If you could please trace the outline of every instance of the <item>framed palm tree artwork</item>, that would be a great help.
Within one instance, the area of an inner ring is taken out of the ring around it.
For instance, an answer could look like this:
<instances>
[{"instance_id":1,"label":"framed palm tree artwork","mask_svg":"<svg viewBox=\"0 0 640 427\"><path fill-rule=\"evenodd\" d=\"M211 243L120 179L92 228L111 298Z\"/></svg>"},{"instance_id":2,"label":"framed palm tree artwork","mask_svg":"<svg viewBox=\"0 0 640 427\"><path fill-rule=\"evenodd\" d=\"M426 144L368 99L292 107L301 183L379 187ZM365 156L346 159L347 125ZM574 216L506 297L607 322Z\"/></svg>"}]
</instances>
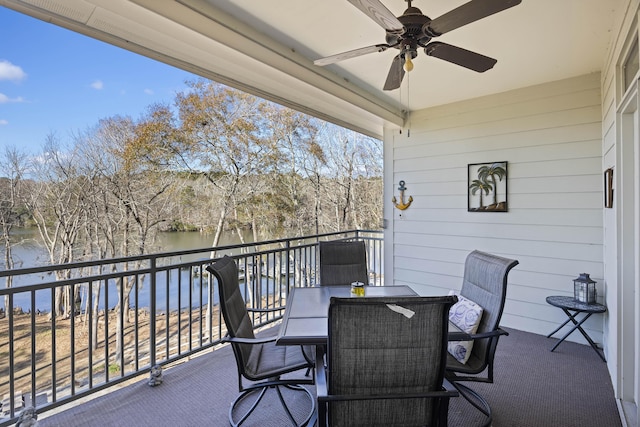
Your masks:
<instances>
[{"instance_id":1,"label":"framed palm tree artwork","mask_svg":"<svg viewBox=\"0 0 640 427\"><path fill-rule=\"evenodd\" d=\"M507 191L507 161L497 162L468 164L468 212L508 212Z\"/></svg>"}]
</instances>

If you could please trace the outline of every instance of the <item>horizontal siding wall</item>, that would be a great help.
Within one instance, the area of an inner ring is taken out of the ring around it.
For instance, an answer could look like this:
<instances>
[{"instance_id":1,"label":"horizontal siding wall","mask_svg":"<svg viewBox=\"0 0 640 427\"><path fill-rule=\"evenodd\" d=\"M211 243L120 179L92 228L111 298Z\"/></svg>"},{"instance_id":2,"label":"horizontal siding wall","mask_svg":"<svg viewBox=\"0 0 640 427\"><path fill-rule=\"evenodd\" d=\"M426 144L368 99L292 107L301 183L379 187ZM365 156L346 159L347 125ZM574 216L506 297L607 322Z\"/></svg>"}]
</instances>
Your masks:
<instances>
[{"instance_id":1,"label":"horizontal siding wall","mask_svg":"<svg viewBox=\"0 0 640 427\"><path fill-rule=\"evenodd\" d=\"M405 211L393 210L393 275L395 284L408 284L424 295L442 294L461 286L465 257L470 251L477 249L520 260L520 264L510 273L507 300L502 325L546 335L567 318L561 311L545 303L548 295L573 295L572 280L585 271L601 285L603 274L603 218L602 139L600 74L591 74L421 111L413 114L407 122L409 129L391 134L393 149L393 186L389 185L398 197L397 183L403 179L407 188L405 196L413 196L413 204ZM508 161L508 213L467 212L467 164ZM585 327L597 342L602 342L602 315L590 318ZM582 342L582 337L574 333L570 338Z\"/></svg>"}]
</instances>

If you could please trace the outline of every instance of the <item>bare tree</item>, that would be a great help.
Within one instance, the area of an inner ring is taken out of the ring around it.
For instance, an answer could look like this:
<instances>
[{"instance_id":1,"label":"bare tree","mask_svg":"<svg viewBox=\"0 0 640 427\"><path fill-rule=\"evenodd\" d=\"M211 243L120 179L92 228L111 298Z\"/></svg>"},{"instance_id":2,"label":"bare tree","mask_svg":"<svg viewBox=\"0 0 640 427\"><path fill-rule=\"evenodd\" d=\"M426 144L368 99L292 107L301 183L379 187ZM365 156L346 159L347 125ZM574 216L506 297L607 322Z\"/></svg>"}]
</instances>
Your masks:
<instances>
[{"instance_id":1,"label":"bare tree","mask_svg":"<svg viewBox=\"0 0 640 427\"><path fill-rule=\"evenodd\" d=\"M287 232L303 235L310 231L309 225L313 223L314 213L309 208L309 204L313 197L308 191L308 186L305 182L306 176L306 163L318 153L314 149L318 133L318 122L310 116L280 106L272 105L270 119L271 136L279 148L279 165L277 173L273 175L270 191L270 199L275 200L268 212L269 217L285 217L278 225L286 228ZM276 230L268 229L273 235ZM278 234L282 234L283 230L277 230Z\"/></svg>"},{"instance_id":2,"label":"bare tree","mask_svg":"<svg viewBox=\"0 0 640 427\"><path fill-rule=\"evenodd\" d=\"M101 120L96 128L85 136L82 144L84 156L91 160L92 167L97 171L97 178L94 182L95 196L91 201L94 218L101 220L101 226L89 231L97 242L101 235L106 245L99 253L107 255L110 251L117 256L141 255L147 252L151 244L160 224L169 221L174 198L169 194L175 183L175 178L161 169L159 163L150 161L146 147L147 138L159 136L161 123L157 123L156 110L151 109L148 115L135 122L125 117L114 117ZM130 296L134 286L143 284L133 276L123 276L118 282L119 289L117 311L124 315L118 317L116 354L122 352L121 332L129 321ZM142 260L131 263L123 263L123 271L136 270L142 267Z\"/></svg>"},{"instance_id":3,"label":"bare tree","mask_svg":"<svg viewBox=\"0 0 640 427\"><path fill-rule=\"evenodd\" d=\"M57 141L53 135L48 135L41 160L34 167L36 182L26 200L29 211L37 227L44 245L48 252L51 264L63 264L73 262L75 258L75 249L82 226L81 222L84 217L85 201L86 192L90 185L89 181L79 173L82 159L76 150L61 150ZM56 287L55 302L51 314L68 317L75 298L70 288L62 289ZM56 270L56 278L60 280L69 279L71 275L71 270Z\"/></svg>"},{"instance_id":4,"label":"bare tree","mask_svg":"<svg viewBox=\"0 0 640 427\"><path fill-rule=\"evenodd\" d=\"M0 168L6 176L0 177L0 223L4 252L4 265L5 269L10 270L14 268L14 261L12 253L13 241L12 231L13 227L21 222L21 217L25 213L20 211L21 207L20 199L22 195L23 183L27 166L27 157L25 153L21 152L16 147L5 147L4 151L0 155ZM12 276L5 277L5 286L7 289L12 287ZM4 307L9 308L9 295L5 296Z\"/></svg>"},{"instance_id":5,"label":"bare tree","mask_svg":"<svg viewBox=\"0 0 640 427\"><path fill-rule=\"evenodd\" d=\"M265 117L264 113L265 101L216 83L201 80L189 83L191 91L176 95L184 139L174 146L175 157L181 166L193 171L199 171L215 187L219 194L218 212L216 223L212 225L215 231L212 246L217 246L230 213L234 213L239 206L250 201L255 193L255 188L247 177L261 173L268 173L274 169L275 148L269 139L264 137Z\"/></svg>"},{"instance_id":6,"label":"bare tree","mask_svg":"<svg viewBox=\"0 0 640 427\"><path fill-rule=\"evenodd\" d=\"M323 138L327 164L323 189L323 199L326 207L325 226L328 230L336 231L354 228L360 229L366 224L370 224L369 218L373 215L380 219L382 208L382 184L381 180L382 172L381 164L382 152L380 141L335 126L329 125L324 129Z\"/></svg>"}]
</instances>

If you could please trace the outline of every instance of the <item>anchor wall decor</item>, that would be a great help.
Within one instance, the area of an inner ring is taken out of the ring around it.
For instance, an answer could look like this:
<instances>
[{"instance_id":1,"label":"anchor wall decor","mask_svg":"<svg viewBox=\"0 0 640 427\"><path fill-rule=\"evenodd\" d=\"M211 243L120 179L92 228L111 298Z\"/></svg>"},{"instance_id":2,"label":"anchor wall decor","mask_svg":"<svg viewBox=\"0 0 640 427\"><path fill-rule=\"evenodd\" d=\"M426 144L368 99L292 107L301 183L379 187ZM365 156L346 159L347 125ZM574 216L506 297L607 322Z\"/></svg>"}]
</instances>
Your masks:
<instances>
[{"instance_id":1,"label":"anchor wall decor","mask_svg":"<svg viewBox=\"0 0 640 427\"><path fill-rule=\"evenodd\" d=\"M399 194L400 201L398 202L395 196L393 197L392 201L395 207L400 210L404 210L408 208L411 204L413 200L412 196L409 196L409 197L406 204L404 200L404 193L406 189L404 180L400 180L402 181L399 181L399 185L398 189L400 192L400 196Z\"/></svg>"}]
</instances>

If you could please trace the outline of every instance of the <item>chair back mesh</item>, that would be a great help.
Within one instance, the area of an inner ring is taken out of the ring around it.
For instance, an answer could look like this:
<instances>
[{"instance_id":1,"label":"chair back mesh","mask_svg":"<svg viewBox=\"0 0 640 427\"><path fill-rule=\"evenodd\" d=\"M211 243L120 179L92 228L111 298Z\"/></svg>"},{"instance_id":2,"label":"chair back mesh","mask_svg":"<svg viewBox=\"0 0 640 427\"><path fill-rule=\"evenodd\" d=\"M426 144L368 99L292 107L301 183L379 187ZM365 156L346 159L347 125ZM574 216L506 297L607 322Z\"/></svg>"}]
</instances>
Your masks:
<instances>
[{"instance_id":1,"label":"chair back mesh","mask_svg":"<svg viewBox=\"0 0 640 427\"><path fill-rule=\"evenodd\" d=\"M457 298L453 296L438 297L332 298L329 307L328 376L329 395L405 394L441 390L446 362L448 322L448 311ZM431 425L438 414L438 403L426 398L411 399L363 400L330 402L328 412L331 426L350 426L357 425L380 426ZM409 310L415 314L410 318L391 309L390 306Z\"/></svg>"},{"instance_id":2,"label":"chair back mesh","mask_svg":"<svg viewBox=\"0 0 640 427\"><path fill-rule=\"evenodd\" d=\"M496 330L499 326L505 303L507 287L507 279L509 271L518 264L517 260L509 259L475 250L468 255L465 262L463 284L459 294L483 307L483 312L477 333L482 333ZM486 362L490 340L483 339L474 341L472 352L478 359Z\"/></svg>"},{"instance_id":3,"label":"chair back mesh","mask_svg":"<svg viewBox=\"0 0 640 427\"><path fill-rule=\"evenodd\" d=\"M238 276L238 269L234 260L231 257L225 256L213 264L207 267L207 270L215 276L218 284L220 303L220 307L227 330L228 335L232 337L247 338L255 338L253 326L247 310L245 301L240 291ZM232 343L236 357L239 357L238 365L246 366L251 350L251 345Z\"/></svg>"},{"instance_id":4,"label":"chair back mesh","mask_svg":"<svg viewBox=\"0 0 640 427\"><path fill-rule=\"evenodd\" d=\"M320 284L323 286L344 285L348 285L353 282L361 282L365 284L369 282L367 270L366 249L364 241L323 241L319 243L320 269Z\"/></svg>"}]
</instances>

